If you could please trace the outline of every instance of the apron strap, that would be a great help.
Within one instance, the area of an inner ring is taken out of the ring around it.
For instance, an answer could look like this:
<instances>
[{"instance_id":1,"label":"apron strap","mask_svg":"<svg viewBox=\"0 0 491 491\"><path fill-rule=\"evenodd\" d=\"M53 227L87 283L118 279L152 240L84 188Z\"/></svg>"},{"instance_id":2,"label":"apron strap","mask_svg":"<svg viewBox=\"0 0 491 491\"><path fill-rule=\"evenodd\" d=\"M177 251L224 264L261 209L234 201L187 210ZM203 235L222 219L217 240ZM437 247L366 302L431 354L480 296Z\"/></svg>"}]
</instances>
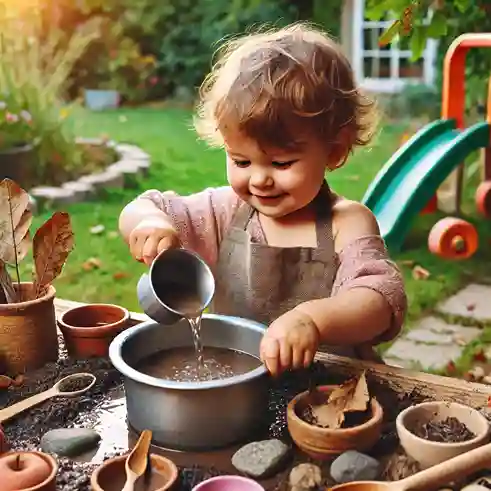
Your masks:
<instances>
[{"instance_id":1,"label":"apron strap","mask_svg":"<svg viewBox=\"0 0 491 491\"><path fill-rule=\"evenodd\" d=\"M248 203L242 202L236 211L233 217L230 225L230 229L233 228L237 228L242 230L246 230L248 224L254 212L254 210Z\"/></svg>"},{"instance_id":2,"label":"apron strap","mask_svg":"<svg viewBox=\"0 0 491 491\"><path fill-rule=\"evenodd\" d=\"M316 217L316 230L318 247L331 251L333 258L335 255L334 240L332 228L332 208L335 198L326 181L324 181L321 190L315 199Z\"/></svg>"}]
</instances>

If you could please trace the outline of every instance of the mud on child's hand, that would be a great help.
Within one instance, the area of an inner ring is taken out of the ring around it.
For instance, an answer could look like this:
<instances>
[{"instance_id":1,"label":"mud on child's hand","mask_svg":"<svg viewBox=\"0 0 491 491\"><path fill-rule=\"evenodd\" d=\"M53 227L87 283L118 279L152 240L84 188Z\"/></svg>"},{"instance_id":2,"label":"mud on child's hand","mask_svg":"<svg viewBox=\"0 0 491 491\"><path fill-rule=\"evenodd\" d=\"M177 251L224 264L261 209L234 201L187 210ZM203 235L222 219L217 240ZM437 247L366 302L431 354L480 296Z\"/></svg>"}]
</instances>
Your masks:
<instances>
[{"instance_id":1,"label":"mud on child's hand","mask_svg":"<svg viewBox=\"0 0 491 491\"><path fill-rule=\"evenodd\" d=\"M300 311L294 309L282 315L271 324L265 333L260 345L260 357L263 362L272 375L277 375L282 372L291 368L296 369L309 366L312 362L319 344L319 332L311 317Z\"/></svg>"},{"instance_id":2,"label":"mud on child's hand","mask_svg":"<svg viewBox=\"0 0 491 491\"><path fill-rule=\"evenodd\" d=\"M168 222L154 217L142 221L134 228L129 237L129 245L131 254L136 260L141 261L148 265L150 265L157 255L161 252L168 249L179 247L180 243L177 231L173 227L169 226Z\"/></svg>"}]
</instances>

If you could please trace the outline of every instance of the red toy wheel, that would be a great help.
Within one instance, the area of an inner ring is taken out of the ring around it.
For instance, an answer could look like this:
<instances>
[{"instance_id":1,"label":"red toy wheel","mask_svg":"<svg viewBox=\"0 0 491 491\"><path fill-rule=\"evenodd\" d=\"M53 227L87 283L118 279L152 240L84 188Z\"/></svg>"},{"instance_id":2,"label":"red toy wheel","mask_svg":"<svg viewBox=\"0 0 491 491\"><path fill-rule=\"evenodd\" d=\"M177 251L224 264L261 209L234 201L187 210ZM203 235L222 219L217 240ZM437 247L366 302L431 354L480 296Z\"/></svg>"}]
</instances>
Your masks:
<instances>
[{"instance_id":1,"label":"red toy wheel","mask_svg":"<svg viewBox=\"0 0 491 491\"><path fill-rule=\"evenodd\" d=\"M447 259L466 259L472 256L476 251L478 247L478 235L477 231L473 225L466 221L458 218L446 217L435 224L431 230L428 239L428 246L430 251L434 254Z\"/></svg>"},{"instance_id":2,"label":"red toy wheel","mask_svg":"<svg viewBox=\"0 0 491 491\"><path fill-rule=\"evenodd\" d=\"M487 218L491 218L491 181L483 181L478 187L476 193L475 198L477 209L483 216Z\"/></svg>"}]
</instances>

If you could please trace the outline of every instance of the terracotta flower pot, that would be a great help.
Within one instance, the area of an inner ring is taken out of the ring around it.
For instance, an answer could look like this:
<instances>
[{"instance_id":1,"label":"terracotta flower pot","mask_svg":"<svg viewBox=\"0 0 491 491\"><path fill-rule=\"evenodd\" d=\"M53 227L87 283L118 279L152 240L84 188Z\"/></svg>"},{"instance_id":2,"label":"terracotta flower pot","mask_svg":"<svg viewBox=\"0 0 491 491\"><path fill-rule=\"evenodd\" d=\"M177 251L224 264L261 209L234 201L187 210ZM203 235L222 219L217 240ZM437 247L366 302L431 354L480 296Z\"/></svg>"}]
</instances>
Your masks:
<instances>
[{"instance_id":1,"label":"terracotta flower pot","mask_svg":"<svg viewBox=\"0 0 491 491\"><path fill-rule=\"evenodd\" d=\"M129 316L128 310L120 306L108 304L90 304L73 308L65 312L57 322L63 334L69 356L85 358L90 357L107 357L110 344L114 337L128 326Z\"/></svg>"},{"instance_id":2,"label":"terracotta flower pot","mask_svg":"<svg viewBox=\"0 0 491 491\"><path fill-rule=\"evenodd\" d=\"M58 465L56 461L52 456L42 452L32 451L27 452L8 452L0 456L0 479L2 491L56 491L56 476L58 469Z\"/></svg>"},{"instance_id":3,"label":"terracotta flower pot","mask_svg":"<svg viewBox=\"0 0 491 491\"><path fill-rule=\"evenodd\" d=\"M41 367L47 363L58 360L58 342L54 301L56 291L54 287L50 286L47 294L38 299L18 303L6 304L0 304L0 373L18 374ZM21 291L26 292L32 289L32 283L21 283Z\"/></svg>"},{"instance_id":4,"label":"terracotta flower pot","mask_svg":"<svg viewBox=\"0 0 491 491\"><path fill-rule=\"evenodd\" d=\"M396 427L401 445L407 454L420 464L421 468L428 468L487 443L490 439L490 428L488 420L477 410L459 403L439 401L421 403L407 408L400 413L396 420ZM430 421L441 421L449 417L454 417L466 426L470 431L474 433L475 437L466 441L452 443L433 441L416 436L413 432L415 427L420 426Z\"/></svg>"},{"instance_id":5,"label":"terracotta flower pot","mask_svg":"<svg viewBox=\"0 0 491 491\"><path fill-rule=\"evenodd\" d=\"M305 391L296 396L287 406L287 423L289 432L296 445L304 452L315 459L323 460L331 458L348 450L364 451L370 449L378 440L380 436L383 417L383 411L382 407L375 398L371 398L371 417L364 423L354 427L337 429L323 428L307 423L298 416L309 404L309 392ZM318 386L317 390L324 393L330 392L337 386Z\"/></svg>"},{"instance_id":6,"label":"terracotta flower pot","mask_svg":"<svg viewBox=\"0 0 491 491\"><path fill-rule=\"evenodd\" d=\"M125 462L127 455L123 455L109 459L96 469L91 476L91 484L93 491L121 491L126 481ZM166 491L175 483L178 477L178 470L175 464L170 460L162 456L155 454L150 454L152 471L150 483L145 488L146 491Z\"/></svg>"}]
</instances>

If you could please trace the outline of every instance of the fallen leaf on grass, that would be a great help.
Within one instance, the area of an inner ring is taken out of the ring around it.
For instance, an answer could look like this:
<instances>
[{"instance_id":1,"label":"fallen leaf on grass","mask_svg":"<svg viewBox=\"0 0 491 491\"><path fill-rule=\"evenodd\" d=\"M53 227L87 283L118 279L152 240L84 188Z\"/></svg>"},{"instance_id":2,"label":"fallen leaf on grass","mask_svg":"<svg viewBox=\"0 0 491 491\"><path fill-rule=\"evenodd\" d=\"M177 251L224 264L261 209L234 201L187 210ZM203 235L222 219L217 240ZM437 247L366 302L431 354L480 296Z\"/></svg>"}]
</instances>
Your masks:
<instances>
[{"instance_id":1,"label":"fallen leaf on grass","mask_svg":"<svg viewBox=\"0 0 491 491\"><path fill-rule=\"evenodd\" d=\"M107 233L107 237L111 239L114 239L119 237L119 233L116 231L110 231Z\"/></svg>"},{"instance_id":2,"label":"fallen leaf on grass","mask_svg":"<svg viewBox=\"0 0 491 491\"><path fill-rule=\"evenodd\" d=\"M430 276L430 272L422 267L418 265L416 265L412 270L412 275L415 280L425 280L429 278Z\"/></svg>"},{"instance_id":3,"label":"fallen leaf on grass","mask_svg":"<svg viewBox=\"0 0 491 491\"><path fill-rule=\"evenodd\" d=\"M365 411L370 400L365 373L364 371L359 378L354 378L349 380L332 391L326 403L312 407L312 413L316 420L318 425L323 427L336 429L341 427L345 418L345 413L357 411Z\"/></svg>"},{"instance_id":4,"label":"fallen leaf on grass","mask_svg":"<svg viewBox=\"0 0 491 491\"><path fill-rule=\"evenodd\" d=\"M474 361L485 362L487 361L487 358L485 353L483 349L480 349L473 354L473 357Z\"/></svg>"},{"instance_id":5,"label":"fallen leaf on grass","mask_svg":"<svg viewBox=\"0 0 491 491\"><path fill-rule=\"evenodd\" d=\"M105 230L105 226L101 224L100 224L90 228L90 233L94 235L98 235L102 234Z\"/></svg>"},{"instance_id":6,"label":"fallen leaf on grass","mask_svg":"<svg viewBox=\"0 0 491 491\"><path fill-rule=\"evenodd\" d=\"M117 272L113 274L113 279L118 280L124 279L129 277L129 274L125 272Z\"/></svg>"},{"instance_id":7,"label":"fallen leaf on grass","mask_svg":"<svg viewBox=\"0 0 491 491\"><path fill-rule=\"evenodd\" d=\"M102 261L97 258L93 257L91 258L90 258L82 264L82 268L86 271L90 271L95 269L99 269L102 265Z\"/></svg>"},{"instance_id":8,"label":"fallen leaf on grass","mask_svg":"<svg viewBox=\"0 0 491 491\"><path fill-rule=\"evenodd\" d=\"M352 176L347 176L346 179L350 181L356 182L360 180L360 176L356 175L350 175Z\"/></svg>"}]
</instances>

